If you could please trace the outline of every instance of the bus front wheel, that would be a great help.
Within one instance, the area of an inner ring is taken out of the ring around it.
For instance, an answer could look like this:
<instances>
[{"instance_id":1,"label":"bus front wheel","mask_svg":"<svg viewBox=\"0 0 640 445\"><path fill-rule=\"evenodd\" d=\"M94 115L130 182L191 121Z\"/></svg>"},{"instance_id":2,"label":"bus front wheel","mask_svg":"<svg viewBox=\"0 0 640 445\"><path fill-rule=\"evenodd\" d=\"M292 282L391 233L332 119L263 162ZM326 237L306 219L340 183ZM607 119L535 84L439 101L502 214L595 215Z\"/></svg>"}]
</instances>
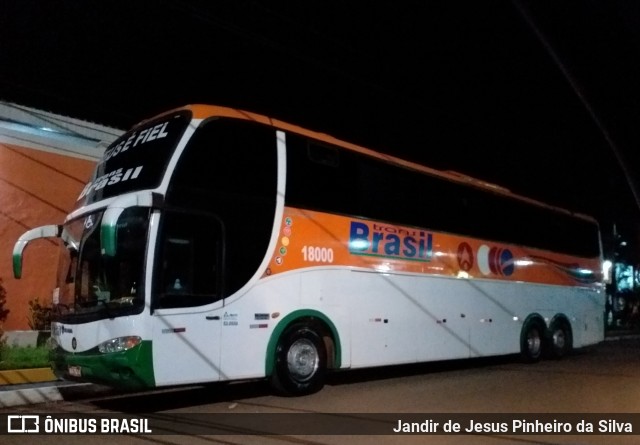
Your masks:
<instances>
[{"instance_id":1,"label":"bus front wheel","mask_svg":"<svg viewBox=\"0 0 640 445\"><path fill-rule=\"evenodd\" d=\"M272 386L279 392L289 395L302 395L314 393L321 389L324 385L327 356L323 341L318 329L304 323L299 323L293 325L286 330L281 337L276 348L275 365L271 380Z\"/></svg>"}]
</instances>

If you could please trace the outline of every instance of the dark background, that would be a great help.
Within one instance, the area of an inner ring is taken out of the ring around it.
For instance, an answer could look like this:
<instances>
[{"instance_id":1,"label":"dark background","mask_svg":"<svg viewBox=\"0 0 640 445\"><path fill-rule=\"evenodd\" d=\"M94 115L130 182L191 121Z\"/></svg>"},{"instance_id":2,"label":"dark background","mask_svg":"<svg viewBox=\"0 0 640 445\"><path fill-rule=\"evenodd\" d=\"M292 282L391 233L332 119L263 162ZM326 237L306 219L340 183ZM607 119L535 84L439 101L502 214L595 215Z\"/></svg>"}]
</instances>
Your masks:
<instances>
[{"instance_id":1,"label":"dark background","mask_svg":"<svg viewBox=\"0 0 640 445\"><path fill-rule=\"evenodd\" d=\"M143 118L185 103L209 103L248 109L444 170L454 170L508 187L513 191L599 218L606 233L620 230L633 239L640 214L634 193L640 159L637 148L640 141L640 2L629 0L553 1L390 1L360 2L330 1L160 0L152 2L124 1L97 2L0 0L0 99L124 129Z\"/></svg>"}]
</instances>

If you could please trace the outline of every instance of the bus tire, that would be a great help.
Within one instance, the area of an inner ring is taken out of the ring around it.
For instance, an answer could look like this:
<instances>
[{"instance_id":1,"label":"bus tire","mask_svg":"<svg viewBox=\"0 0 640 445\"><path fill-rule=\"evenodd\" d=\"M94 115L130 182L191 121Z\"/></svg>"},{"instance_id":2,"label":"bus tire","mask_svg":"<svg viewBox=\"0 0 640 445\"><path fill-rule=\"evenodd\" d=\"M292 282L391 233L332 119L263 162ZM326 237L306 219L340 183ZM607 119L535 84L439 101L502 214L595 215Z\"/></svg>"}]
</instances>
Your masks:
<instances>
[{"instance_id":1,"label":"bus tire","mask_svg":"<svg viewBox=\"0 0 640 445\"><path fill-rule=\"evenodd\" d=\"M275 353L275 365L271 380L272 386L281 394L296 396L311 394L318 391L324 386L326 370L327 354L319 329L306 323L297 323L286 329L280 338Z\"/></svg>"},{"instance_id":2,"label":"bus tire","mask_svg":"<svg viewBox=\"0 0 640 445\"><path fill-rule=\"evenodd\" d=\"M545 336L546 328L544 323L541 318L535 317L530 317L523 325L520 338L520 344L521 356L524 362L529 363L534 363L539 361L542 356L543 348L545 341Z\"/></svg>"},{"instance_id":3,"label":"bus tire","mask_svg":"<svg viewBox=\"0 0 640 445\"><path fill-rule=\"evenodd\" d=\"M555 359L561 359L570 353L573 348L573 341L571 328L568 322L562 318L556 318L551 323L548 332L547 347L546 347L549 357Z\"/></svg>"}]
</instances>

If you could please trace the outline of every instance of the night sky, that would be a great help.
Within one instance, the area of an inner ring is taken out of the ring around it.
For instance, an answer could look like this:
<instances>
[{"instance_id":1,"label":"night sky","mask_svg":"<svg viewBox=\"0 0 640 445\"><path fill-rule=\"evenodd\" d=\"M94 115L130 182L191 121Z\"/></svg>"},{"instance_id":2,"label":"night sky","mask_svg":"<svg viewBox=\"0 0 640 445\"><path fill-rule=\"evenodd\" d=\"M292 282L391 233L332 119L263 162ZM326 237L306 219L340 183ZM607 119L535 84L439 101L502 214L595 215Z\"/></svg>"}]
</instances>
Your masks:
<instances>
[{"instance_id":1,"label":"night sky","mask_svg":"<svg viewBox=\"0 0 640 445\"><path fill-rule=\"evenodd\" d=\"M16 1L0 0L0 99L121 128L169 108L195 102L241 107L445 170L454 170L503 185L516 192L598 217L606 228L613 222L623 226L640 218L632 192L640 165L640 85L640 3L620 0L544 2L524 1L379 1L375 2L195 0L140 2Z\"/></svg>"}]
</instances>

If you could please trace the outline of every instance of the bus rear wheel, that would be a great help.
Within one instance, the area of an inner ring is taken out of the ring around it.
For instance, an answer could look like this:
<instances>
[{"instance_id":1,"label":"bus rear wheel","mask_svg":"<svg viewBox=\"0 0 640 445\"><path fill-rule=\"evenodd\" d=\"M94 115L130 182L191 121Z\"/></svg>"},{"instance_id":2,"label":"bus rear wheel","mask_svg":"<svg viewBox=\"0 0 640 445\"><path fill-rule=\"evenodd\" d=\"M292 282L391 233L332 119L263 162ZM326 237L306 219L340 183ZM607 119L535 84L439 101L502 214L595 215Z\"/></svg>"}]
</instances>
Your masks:
<instances>
[{"instance_id":1,"label":"bus rear wheel","mask_svg":"<svg viewBox=\"0 0 640 445\"><path fill-rule=\"evenodd\" d=\"M531 318L525 322L521 332L520 344L521 348L521 356L524 361L528 363L533 363L539 361L542 355L544 342L545 324L540 318Z\"/></svg>"},{"instance_id":2,"label":"bus rear wheel","mask_svg":"<svg viewBox=\"0 0 640 445\"><path fill-rule=\"evenodd\" d=\"M551 324L548 335L548 344L547 349L549 357L555 359L559 359L569 354L573 348L573 342L571 329L569 325L566 321L560 319L558 320L554 320Z\"/></svg>"},{"instance_id":3,"label":"bus rear wheel","mask_svg":"<svg viewBox=\"0 0 640 445\"><path fill-rule=\"evenodd\" d=\"M316 327L302 323L296 323L286 330L281 337L276 348L275 367L271 379L272 386L280 393L297 396L309 394L319 391L324 385L326 371L327 355L321 335Z\"/></svg>"}]
</instances>

